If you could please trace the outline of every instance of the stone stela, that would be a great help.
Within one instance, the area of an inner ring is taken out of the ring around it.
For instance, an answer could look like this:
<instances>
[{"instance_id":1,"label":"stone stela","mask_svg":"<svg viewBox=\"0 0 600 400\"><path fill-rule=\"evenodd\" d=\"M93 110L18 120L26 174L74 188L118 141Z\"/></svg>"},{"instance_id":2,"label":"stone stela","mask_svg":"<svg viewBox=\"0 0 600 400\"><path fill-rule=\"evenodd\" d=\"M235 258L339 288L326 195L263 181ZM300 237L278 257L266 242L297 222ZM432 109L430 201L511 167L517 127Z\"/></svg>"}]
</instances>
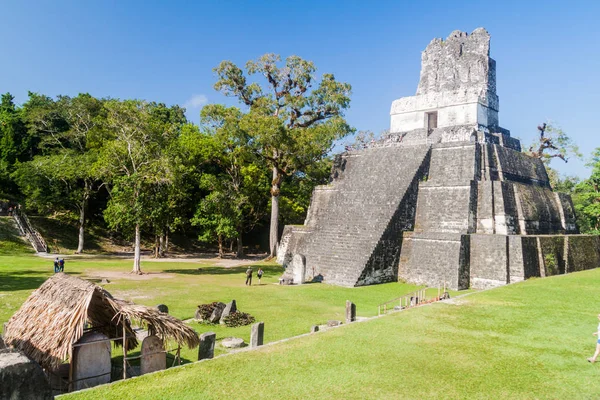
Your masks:
<instances>
[{"instance_id":1,"label":"stone stela","mask_svg":"<svg viewBox=\"0 0 600 400\"><path fill-rule=\"evenodd\" d=\"M198 353L198 360L207 359L212 359L214 356L214 351L216 339L216 333L212 332L207 332L200 335L200 341Z\"/></svg>"},{"instance_id":2,"label":"stone stela","mask_svg":"<svg viewBox=\"0 0 600 400\"><path fill-rule=\"evenodd\" d=\"M600 263L600 241L598 236L578 234L572 201L568 195L553 192L543 163L521 151L520 141L499 125L499 98L496 92L496 63L490 56L490 36L485 29L479 28L470 33L455 31L446 39L433 39L423 53L420 78L415 95L393 101L390 113L390 132L365 149L348 151L335 157L330 185L315 187L304 226L285 226L278 252L278 261L286 267L282 282L300 283L317 277L325 283L351 287L402 280L412 283L461 289L493 287L534 277L541 277L597 267Z\"/></svg>"},{"instance_id":3,"label":"stone stela","mask_svg":"<svg viewBox=\"0 0 600 400\"><path fill-rule=\"evenodd\" d=\"M250 346L254 348L255 347L262 346L263 344L264 332L264 322L260 322L253 324L251 327L251 331Z\"/></svg>"}]
</instances>

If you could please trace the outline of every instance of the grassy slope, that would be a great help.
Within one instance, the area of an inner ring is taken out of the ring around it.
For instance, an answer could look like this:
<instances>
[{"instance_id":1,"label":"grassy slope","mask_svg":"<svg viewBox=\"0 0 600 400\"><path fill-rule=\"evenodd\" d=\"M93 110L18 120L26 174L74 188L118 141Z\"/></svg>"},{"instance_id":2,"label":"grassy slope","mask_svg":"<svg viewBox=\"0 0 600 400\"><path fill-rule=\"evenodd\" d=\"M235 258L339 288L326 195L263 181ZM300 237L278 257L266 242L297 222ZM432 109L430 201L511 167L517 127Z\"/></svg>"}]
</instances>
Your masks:
<instances>
[{"instance_id":1,"label":"grassy slope","mask_svg":"<svg viewBox=\"0 0 600 400\"><path fill-rule=\"evenodd\" d=\"M193 318L198 304L235 299L239 309L252 315L266 324L265 341L269 342L308 332L311 326L332 319L344 320L345 301L349 299L356 302L359 316L371 316L376 314L378 304L417 289L412 285L395 283L352 289L315 284L291 287L275 285L281 273L281 267L271 264L263 264L265 272L261 286L255 285L247 288L244 284L246 267L226 268L216 267L206 264L183 262L161 262L143 261L143 270L150 273L165 272L171 277L146 280L127 280L132 261L112 258L98 258L88 259L73 257L66 259L65 272L88 278L95 278L97 282L109 273L124 272L124 276L119 278L109 277L110 283L104 287L115 296L141 304L152 306L162 303L168 305L171 314L183 320ZM39 287L52 272L52 260L31 256L0 257L0 323L7 321L35 288ZM218 339L231 336L244 338L248 343L250 334L249 327L230 328L192 323L197 332L215 331ZM197 350L184 350L181 355L188 361L197 361Z\"/></svg>"},{"instance_id":2,"label":"grassy slope","mask_svg":"<svg viewBox=\"0 0 600 400\"><path fill-rule=\"evenodd\" d=\"M186 399L209 398L344 398L595 398L600 392L599 365L590 365L586 360L596 346L592 334L597 325L600 269L550 278L533 280L465 297L458 304L440 303L410 310L390 316L313 335L281 344L170 370L68 396L75 399ZM267 324L266 333L275 328Z\"/></svg>"},{"instance_id":3,"label":"grassy slope","mask_svg":"<svg viewBox=\"0 0 600 400\"><path fill-rule=\"evenodd\" d=\"M33 250L30 244L20 238L18 229L12 217L2 216L0 219L0 255L12 254L33 253Z\"/></svg>"}]
</instances>

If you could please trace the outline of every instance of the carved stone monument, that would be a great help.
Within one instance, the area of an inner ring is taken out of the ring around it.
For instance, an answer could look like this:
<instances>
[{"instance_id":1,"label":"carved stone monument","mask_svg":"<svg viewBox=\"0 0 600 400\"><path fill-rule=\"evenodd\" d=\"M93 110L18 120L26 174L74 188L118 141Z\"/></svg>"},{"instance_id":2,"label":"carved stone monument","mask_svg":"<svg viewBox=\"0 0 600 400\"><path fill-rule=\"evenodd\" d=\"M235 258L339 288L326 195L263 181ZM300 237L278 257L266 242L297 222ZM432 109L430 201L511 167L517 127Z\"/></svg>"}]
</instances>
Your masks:
<instances>
[{"instance_id":1,"label":"carved stone monument","mask_svg":"<svg viewBox=\"0 0 600 400\"><path fill-rule=\"evenodd\" d=\"M79 390L111 382L111 344L107 336L96 332L90 332L83 335L79 340L74 347L73 356L73 390Z\"/></svg>"},{"instance_id":2,"label":"carved stone monument","mask_svg":"<svg viewBox=\"0 0 600 400\"><path fill-rule=\"evenodd\" d=\"M253 347L263 346L264 330L264 322L259 322L252 325L251 330L250 346Z\"/></svg>"},{"instance_id":3,"label":"carved stone monument","mask_svg":"<svg viewBox=\"0 0 600 400\"><path fill-rule=\"evenodd\" d=\"M198 356L198 360L207 359L212 359L214 356L214 350L216 339L216 333L212 332L207 332L200 335L200 340Z\"/></svg>"},{"instance_id":4,"label":"carved stone monument","mask_svg":"<svg viewBox=\"0 0 600 400\"><path fill-rule=\"evenodd\" d=\"M356 321L356 305L350 301L348 299L346 302L346 323L348 323Z\"/></svg>"},{"instance_id":5,"label":"carved stone monument","mask_svg":"<svg viewBox=\"0 0 600 400\"><path fill-rule=\"evenodd\" d=\"M490 56L490 36L484 28L478 28L470 34L454 30L446 40L434 39L422 54L421 74L416 95L395 100L391 106L390 132L365 149L349 150L335 158L330 185L315 187L304 226L285 226L277 259L287 266L282 282L295 274L295 256L305 256L305 269L313 276L322 276L324 283L346 286L359 286L399 280L434 286L445 286L456 289L493 287L525 279L594 268L600 265L600 238L593 235L578 235L573 205L569 196L553 192L543 162L522 152L520 141L499 125L499 99L496 92L496 63Z\"/></svg>"},{"instance_id":6,"label":"carved stone monument","mask_svg":"<svg viewBox=\"0 0 600 400\"><path fill-rule=\"evenodd\" d=\"M156 335L146 336L142 343L141 354L141 374L144 374L166 369L166 355L163 340Z\"/></svg>"},{"instance_id":7,"label":"carved stone monument","mask_svg":"<svg viewBox=\"0 0 600 400\"><path fill-rule=\"evenodd\" d=\"M294 284L303 284L305 280L306 270L306 261L304 256L300 254L295 254L292 259L293 281Z\"/></svg>"}]
</instances>

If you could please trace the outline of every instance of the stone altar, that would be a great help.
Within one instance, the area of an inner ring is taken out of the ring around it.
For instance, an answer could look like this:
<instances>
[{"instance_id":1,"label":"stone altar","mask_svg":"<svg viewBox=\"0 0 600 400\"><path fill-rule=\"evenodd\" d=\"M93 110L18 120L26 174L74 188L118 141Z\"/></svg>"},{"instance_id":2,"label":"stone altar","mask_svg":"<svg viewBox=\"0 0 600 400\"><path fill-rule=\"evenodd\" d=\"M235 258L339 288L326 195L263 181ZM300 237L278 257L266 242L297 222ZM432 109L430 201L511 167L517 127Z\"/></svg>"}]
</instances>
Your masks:
<instances>
[{"instance_id":1,"label":"stone altar","mask_svg":"<svg viewBox=\"0 0 600 400\"><path fill-rule=\"evenodd\" d=\"M454 30L446 40L434 39L423 52L421 73L416 95L395 100L391 107L390 132L366 149L348 151L335 157L331 184L315 188L304 226L285 226L277 259L287 267L298 254L305 258L304 281L320 275L325 283L347 286L359 286L399 280L432 286L446 286L457 289L493 287L533 277L540 277L600 266L600 240L598 236L578 235L573 205L569 196L553 192L543 162L522 152L520 141L499 125L499 99L496 93L496 63L490 56L490 36L484 28L478 28L470 34ZM296 279L293 268L288 267L282 279Z\"/></svg>"}]
</instances>

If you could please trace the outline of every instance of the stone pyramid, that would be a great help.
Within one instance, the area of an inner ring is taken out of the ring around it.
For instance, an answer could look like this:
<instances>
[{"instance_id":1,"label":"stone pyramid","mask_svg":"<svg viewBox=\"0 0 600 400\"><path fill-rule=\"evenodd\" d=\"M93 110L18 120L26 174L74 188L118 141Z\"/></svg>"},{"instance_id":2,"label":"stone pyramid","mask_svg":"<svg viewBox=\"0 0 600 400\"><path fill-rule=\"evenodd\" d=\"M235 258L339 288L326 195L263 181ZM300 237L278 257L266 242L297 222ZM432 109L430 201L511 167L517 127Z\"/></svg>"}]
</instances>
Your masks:
<instances>
[{"instance_id":1,"label":"stone pyramid","mask_svg":"<svg viewBox=\"0 0 600 400\"><path fill-rule=\"evenodd\" d=\"M415 96L401 98L391 103L391 132L362 150L348 151L335 158L331 184L315 188L304 226L285 226L277 259L286 269L281 282L296 283L313 280L344 286L358 286L399 280L432 286L444 285L456 289L493 287L533 277L541 277L597 267L600 263L600 239L592 235L578 235L573 206L569 196L553 192L542 161L522 153L520 141L498 125L499 100L496 91L496 63L490 56L490 36L484 28L478 28L470 34L458 31L452 32L446 40L434 39L423 52L420 80Z\"/></svg>"}]
</instances>

